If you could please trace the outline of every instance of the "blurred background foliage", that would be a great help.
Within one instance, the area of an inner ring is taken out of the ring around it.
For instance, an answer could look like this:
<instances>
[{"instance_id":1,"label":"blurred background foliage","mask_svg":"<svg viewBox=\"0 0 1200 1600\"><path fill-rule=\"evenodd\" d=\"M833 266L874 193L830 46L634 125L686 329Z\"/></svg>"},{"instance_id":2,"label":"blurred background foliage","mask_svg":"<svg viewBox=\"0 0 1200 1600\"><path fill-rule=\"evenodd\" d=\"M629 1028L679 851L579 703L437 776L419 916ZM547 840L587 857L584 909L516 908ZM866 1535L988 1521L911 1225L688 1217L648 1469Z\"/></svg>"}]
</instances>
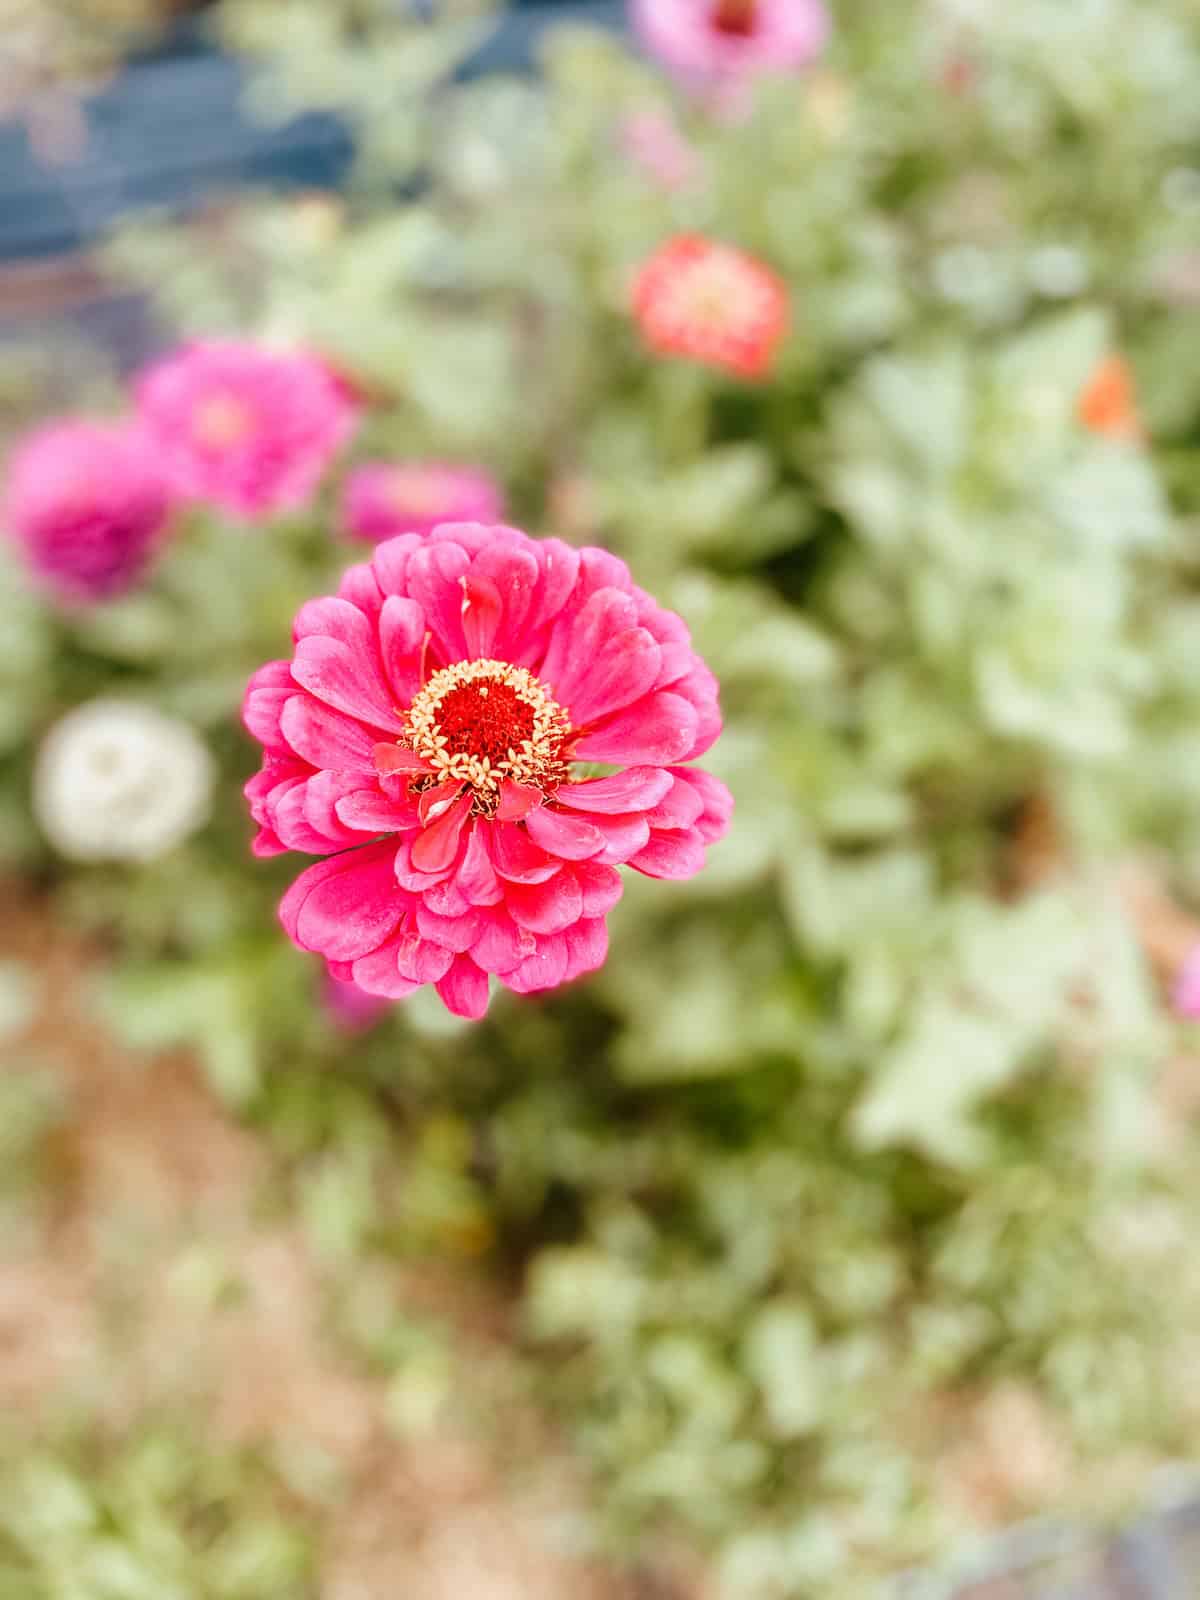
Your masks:
<instances>
[{"instance_id":1,"label":"blurred background foliage","mask_svg":"<svg viewBox=\"0 0 1200 1600\"><path fill-rule=\"evenodd\" d=\"M331 532L333 487L310 512L252 535L197 513L144 591L68 620L23 600L0 613L0 825L7 868L51 892L58 917L108 941L105 1016L138 1051L191 1046L220 1094L279 1153L283 1199L344 1274L415 1252L468 1260L520 1296L518 1360L578 1444L595 1484L592 1538L617 1551L700 1550L720 1596L849 1598L1024 1512L1116 1512L1138 1501L1154 1464L1200 1455L1196 1396L1196 1062L1163 997L1172 964L1146 928L1147 881L1188 907L1200 899L1200 31L1189 0L836 3L833 44L809 74L764 85L742 117L711 118L609 34L567 25L548 36L537 78L456 76L482 35L479 7L449 4L436 24L376 0L220 0L220 37L256 60L255 115L332 108L353 125L359 157L346 193L229 208L216 225L139 224L112 242L108 261L182 332L240 330L316 346L372 396L358 456L478 460L502 477L520 526L617 549L646 587L684 614L722 683L728 729L710 761L737 794L735 829L694 884L626 888L608 966L595 981L547 1001L498 1000L486 1024L466 1030L418 996L352 1043L321 1015L316 971L282 940L274 906L294 864L251 862L240 788L254 761L234 718L247 674L283 649L292 612L352 558ZM64 1577L114 1521L172 1574L181 1494L241 1529L197 1578L182 1548L172 1594L301 1594L311 1552L250 1461L212 1456L185 1487L156 1433L90 1474L67 1433L52 1465L26 1461L0 1512L0 1590L51 1597L168 1593L120 1579ZM57 712L110 690L144 697L202 728L222 767L221 806L205 833L152 868L66 868L39 841L28 807L31 754ZM756 389L642 353L626 309L631 271L665 236L689 229L732 241L771 263L793 290L796 327L773 381ZM15 1230L55 1109L36 1072L5 1088L0 1214ZM676 120L696 159L692 180L667 191L627 152L627 119L651 111ZM1140 420L1120 436L1087 424L1086 389L1113 356L1130 364ZM21 1505L72 1532L45 1554ZM175 1510L160 1530L139 1484Z\"/></svg>"}]
</instances>

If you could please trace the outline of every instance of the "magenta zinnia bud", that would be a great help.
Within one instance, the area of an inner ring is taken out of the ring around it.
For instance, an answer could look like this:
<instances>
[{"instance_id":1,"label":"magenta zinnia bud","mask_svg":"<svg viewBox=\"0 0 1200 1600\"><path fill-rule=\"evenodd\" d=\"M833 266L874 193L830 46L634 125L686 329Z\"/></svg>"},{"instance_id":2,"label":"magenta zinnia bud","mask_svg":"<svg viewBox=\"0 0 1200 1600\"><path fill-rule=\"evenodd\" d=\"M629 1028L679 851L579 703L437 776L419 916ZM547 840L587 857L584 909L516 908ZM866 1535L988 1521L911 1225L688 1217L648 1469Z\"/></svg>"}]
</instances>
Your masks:
<instances>
[{"instance_id":1,"label":"magenta zinnia bud","mask_svg":"<svg viewBox=\"0 0 1200 1600\"><path fill-rule=\"evenodd\" d=\"M726 87L766 73L782 73L802 68L816 58L826 45L831 25L823 0L630 0L631 22L647 50L681 79L699 88Z\"/></svg>"},{"instance_id":2,"label":"magenta zinnia bud","mask_svg":"<svg viewBox=\"0 0 1200 1600\"><path fill-rule=\"evenodd\" d=\"M293 659L268 663L251 679L244 706L245 725L265 749L263 768L246 786L261 856L293 849L325 858L302 873L280 904L282 924L298 947L324 955L332 976L396 1000L431 982L452 1013L476 1019L486 1011L491 976L518 994L549 989L601 966L607 951L606 914L621 896L623 863L653 878L688 879L727 828L733 803L721 782L689 765L712 745L721 729L716 680L691 647L685 623L635 586L625 563L599 548L578 549L501 526L454 524L389 540L345 575L337 597L313 600L295 618ZM608 775L589 778L586 763L604 763Z\"/></svg>"},{"instance_id":3,"label":"magenta zinnia bud","mask_svg":"<svg viewBox=\"0 0 1200 1600\"><path fill-rule=\"evenodd\" d=\"M629 114L622 122L619 131L621 146L627 158L656 186L668 192L685 189L697 180L702 170L702 158L666 113L652 108Z\"/></svg>"},{"instance_id":4,"label":"magenta zinnia bud","mask_svg":"<svg viewBox=\"0 0 1200 1600\"><path fill-rule=\"evenodd\" d=\"M392 464L370 463L350 473L342 495L342 527L349 536L375 542L407 532L427 533L440 523L464 521L493 523L504 514L504 494L491 475L482 470L433 462Z\"/></svg>"},{"instance_id":5,"label":"magenta zinnia bud","mask_svg":"<svg viewBox=\"0 0 1200 1600\"><path fill-rule=\"evenodd\" d=\"M325 1012L335 1027L348 1034L364 1033L370 1030L390 1007L387 999L368 993L352 981L336 978L326 969L323 974L321 997Z\"/></svg>"},{"instance_id":6,"label":"magenta zinnia bud","mask_svg":"<svg viewBox=\"0 0 1200 1600\"><path fill-rule=\"evenodd\" d=\"M166 530L170 506L166 485L144 440L131 428L69 419L45 425L19 444L11 460L3 505L3 523L37 581L66 604L86 604L115 598L140 581Z\"/></svg>"},{"instance_id":7,"label":"magenta zinnia bud","mask_svg":"<svg viewBox=\"0 0 1200 1600\"><path fill-rule=\"evenodd\" d=\"M139 417L175 492L186 499L210 503L241 519L256 521L299 508L310 498L326 470L357 424L358 409L349 390L321 359L303 351L277 350L235 341L200 341L187 346L146 371L138 386Z\"/></svg>"},{"instance_id":8,"label":"magenta zinnia bud","mask_svg":"<svg viewBox=\"0 0 1200 1600\"><path fill-rule=\"evenodd\" d=\"M1190 1021L1200 1020L1200 942L1196 942L1189 951L1177 975L1172 993L1172 1006L1177 1016Z\"/></svg>"}]
</instances>

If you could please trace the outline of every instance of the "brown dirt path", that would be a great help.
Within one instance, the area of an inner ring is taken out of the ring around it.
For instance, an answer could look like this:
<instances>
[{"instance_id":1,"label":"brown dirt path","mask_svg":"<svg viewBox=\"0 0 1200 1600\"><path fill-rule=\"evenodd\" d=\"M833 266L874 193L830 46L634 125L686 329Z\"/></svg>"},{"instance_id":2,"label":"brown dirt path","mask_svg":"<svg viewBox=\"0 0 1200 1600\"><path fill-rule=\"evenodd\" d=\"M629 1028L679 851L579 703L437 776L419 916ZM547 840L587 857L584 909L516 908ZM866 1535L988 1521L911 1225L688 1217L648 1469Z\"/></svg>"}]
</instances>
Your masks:
<instances>
[{"instance_id":1,"label":"brown dirt path","mask_svg":"<svg viewBox=\"0 0 1200 1600\"><path fill-rule=\"evenodd\" d=\"M336 1286L297 1223L262 1204L272 1185L271 1151L224 1111L185 1055L133 1060L95 1024L87 997L95 956L57 930L41 908L11 892L0 897L0 962L18 962L36 975L36 1007L29 1027L0 1044L0 1072L33 1061L52 1072L64 1106L43 1155L37 1227L14 1242L0 1236L0 1412L29 1418L32 1439L50 1401L82 1408L91 1427L118 1431L165 1406L190 1418L198 1444L262 1443L294 1461L319 1460L335 1470L342 1492L319 1503L322 1600L633 1600L636 1590L578 1552L586 1511L576 1474L546 1421L506 1378L508 1309L480 1282L382 1263L367 1264L383 1316L436 1315L449 1332L454 1387L475 1388L479 1409L502 1407L501 1429L474 1429L455 1414L414 1434L394 1425L394 1394L384 1377L366 1371L329 1331L328 1302Z\"/></svg>"}]
</instances>

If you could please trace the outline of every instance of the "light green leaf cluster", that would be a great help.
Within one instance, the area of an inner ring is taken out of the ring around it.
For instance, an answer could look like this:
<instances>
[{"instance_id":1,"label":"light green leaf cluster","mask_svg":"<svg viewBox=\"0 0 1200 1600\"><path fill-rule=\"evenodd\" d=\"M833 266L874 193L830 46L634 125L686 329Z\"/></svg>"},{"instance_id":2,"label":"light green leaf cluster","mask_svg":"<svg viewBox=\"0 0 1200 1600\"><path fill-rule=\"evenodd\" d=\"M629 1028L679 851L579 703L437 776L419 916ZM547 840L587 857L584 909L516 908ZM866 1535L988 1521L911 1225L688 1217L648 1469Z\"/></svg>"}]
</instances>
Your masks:
<instances>
[{"instance_id":1,"label":"light green leaf cluster","mask_svg":"<svg viewBox=\"0 0 1200 1600\"><path fill-rule=\"evenodd\" d=\"M216 1600L248 1600L266 1593L311 1594L311 1552L302 1531L281 1514L272 1475L247 1452L199 1453L183 1431L160 1425L109 1446L100 1462L84 1438L63 1437L60 1448L17 1460L0 1453L3 1508L0 1512L0 1591L39 1600L185 1600L202 1593Z\"/></svg>"}]
</instances>

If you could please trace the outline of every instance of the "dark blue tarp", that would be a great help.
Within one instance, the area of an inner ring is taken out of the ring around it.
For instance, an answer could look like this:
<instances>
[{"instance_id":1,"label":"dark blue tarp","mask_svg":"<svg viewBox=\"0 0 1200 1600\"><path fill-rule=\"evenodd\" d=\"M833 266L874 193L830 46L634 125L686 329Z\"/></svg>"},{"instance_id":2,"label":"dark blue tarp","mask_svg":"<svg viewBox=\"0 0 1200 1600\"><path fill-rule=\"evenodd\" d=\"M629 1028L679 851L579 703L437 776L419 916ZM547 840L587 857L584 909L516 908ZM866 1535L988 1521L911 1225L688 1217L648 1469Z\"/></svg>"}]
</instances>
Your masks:
<instances>
[{"instance_id":1,"label":"dark blue tarp","mask_svg":"<svg viewBox=\"0 0 1200 1600\"><path fill-rule=\"evenodd\" d=\"M207 47L195 29L182 28L162 51L129 63L105 88L87 98L83 107L87 136L80 160L51 165L37 159L22 123L0 122L0 262L60 256L86 247L121 218L153 207L187 209L211 195L249 186L288 188L337 188L352 158L351 136L335 116L308 114L276 129L249 120L241 108L246 74L241 64ZM569 17L618 26L623 8L619 0L542 0L515 8L500 19L491 37L464 68L473 73L529 66L536 36L548 22Z\"/></svg>"}]
</instances>

